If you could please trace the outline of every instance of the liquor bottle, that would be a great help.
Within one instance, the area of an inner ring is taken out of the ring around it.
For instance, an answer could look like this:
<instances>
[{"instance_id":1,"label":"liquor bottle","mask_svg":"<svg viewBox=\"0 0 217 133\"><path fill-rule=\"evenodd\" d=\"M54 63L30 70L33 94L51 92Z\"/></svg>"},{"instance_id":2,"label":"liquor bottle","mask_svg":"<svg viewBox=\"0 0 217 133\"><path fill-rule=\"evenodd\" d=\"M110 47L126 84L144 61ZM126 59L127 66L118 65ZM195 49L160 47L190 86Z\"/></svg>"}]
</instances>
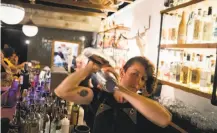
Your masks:
<instances>
[{"instance_id":1,"label":"liquor bottle","mask_svg":"<svg viewBox=\"0 0 217 133\"><path fill-rule=\"evenodd\" d=\"M184 62L181 73L182 77L182 82L183 84L187 84L188 85L190 81L191 75L190 77L191 73L190 75L191 69L191 68L189 64L190 62L190 56L191 58L190 54L187 54L186 58L186 62L185 60Z\"/></svg>"},{"instance_id":2,"label":"liquor bottle","mask_svg":"<svg viewBox=\"0 0 217 133\"><path fill-rule=\"evenodd\" d=\"M71 125L77 125L78 121L79 111L79 107L80 109L79 105L75 104L73 104L72 107L71 117L70 122Z\"/></svg>"},{"instance_id":3,"label":"liquor bottle","mask_svg":"<svg viewBox=\"0 0 217 133\"><path fill-rule=\"evenodd\" d=\"M202 10L200 9L198 9L198 13L194 21L194 31L193 38L193 42L196 43L200 42L202 37L202 31L203 27L202 23L203 25L202 20Z\"/></svg>"},{"instance_id":4,"label":"liquor bottle","mask_svg":"<svg viewBox=\"0 0 217 133\"><path fill-rule=\"evenodd\" d=\"M212 34L213 37L213 41L216 42L217 42L217 16L215 14L214 19L215 19L214 22L213 35Z\"/></svg>"},{"instance_id":5,"label":"liquor bottle","mask_svg":"<svg viewBox=\"0 0 217 133\"><path fill-rule=\"evenodd\" d=\"M60 109L61 108L57 108L57 114L55 124L56 122L56 133L61 133L61 125L62 127L61 122L60 114L61 116Z\"/></svg>"},{"instance_id":6,"label":"liquor bottle","mask_svg":"<svg viewBox=\"0 0 217 133\"><path fill-rule=\"evenodd\" d=\"M186 40L186 13L187 12L183 11L182 16L181 23L180 21L178 32L178 38L177 43L180 44L185 44Z\"/></svg>"},{"instance_id":7,"label":"liquor bottle","mask_svg":"<svg viewBox=\"0 0 217 133\"><path fill-rule=\"evenodd\" d=\"M177 41L178 29L180 21L180 18L178 14L176 12L176 14L172 16L172 27L171 34L172 44L177 44Z\"/></svg>"},{"instance_id":8,"label":"liquor bottle","mask_svg":"<svg viewBox=\"0 0 217 133\"><path fill-rule=\"evenodd\" d=\"M199 88L200 86L200 78L201 72L200 74L201 70L198 63L200 58L200 56L198 53L196 56L196 59L192 60L193 62L191 73L191 86L194 88Z\"/></svg>"},{"instance_id":9,"label":"liquor bottle","mask_svg":"<svg viewBox=\"0 0 217 133\"><path fill-rule=\"evenodd\" d=\"M169 32L168 27L167 21L168 19L168 15L165 15L164 19L165 18L163 21L163 22L162 26L163 25L162 29L161 33L162 31L161 40L161 44L167 44L168 34L168 30Z\"/></svg>"},{"instance_id":10,"label":"liquor bottle","mask_svg":"<svg viewBox=\"0 0 217 133\"><path fill-rule=\"evenodd\" d=\"M204 58L202 55L201 60L201 65L202 63L201 67L204 69L201 70L200 85L201 86L203 90L207 87L209 83L207 82L210 80L211 76L211 70L210 72L208 61L209 63L209 56L206 57L204 62L203 58Z\"/></svg>"},{"instance_id":11,"label":"liquor bottle","mask_svg":"<svg viewBox=\"0 0 217 133\"><path fill-rule=\"evenodd\" d=\"M69 133L69 128L70 122L66 116L61 120L62 127L61 128L61 133Z\"/></svg>"},{"instance_id":12,"label":"liquor bottle","mask_svg":"<svg viewBox=\"0 0 217 133\"><path fill-rule=\"evenodd\" d=\"M191 12L188 19L187 26L187 38L186 42L188 43L192 43L193 41L194 27L194 21L195 13L193 12Z\"/></svg>"},{"instance_id":13,"label":"liquor bottle","mask_svg":"<svg viewBox=\"0 0 217 133\"><path fill-rule=\"evenodd\" d=\"M210 64L211 62L210 68L211 66L211 87L212 87L214 83L214 79L215 67L215 59L213 55L210 55L210 60L211 60Z\"/></svg>"},{"instance_id":14,"label":"liquor bottle","mask_svg":"<svg viewBox=\"0 0 217 133\"><path fill-rule=\"evenodd\" d=\"M213 26L213 20L212 11L212 7L209 7L208 11L208 15L209 16L205 15L205 18L203 30L203 41L204 43L209 42L213 41L212 40Z\"/></svg>"},{"instance_id":15,"label":"liquor bottle","mask_svg":"<svg viewBox=\"0 0 217 133\"><path fill-rule=\"evenodd\" d=\"M38 133L39 131L39 122L37 118L36 117L34 111L35 113L34 106L33 104L31 107L30 116L30 120L29 124L30 124L29 128L29 132L27 133Z\"/></svg>"}]
</instances>

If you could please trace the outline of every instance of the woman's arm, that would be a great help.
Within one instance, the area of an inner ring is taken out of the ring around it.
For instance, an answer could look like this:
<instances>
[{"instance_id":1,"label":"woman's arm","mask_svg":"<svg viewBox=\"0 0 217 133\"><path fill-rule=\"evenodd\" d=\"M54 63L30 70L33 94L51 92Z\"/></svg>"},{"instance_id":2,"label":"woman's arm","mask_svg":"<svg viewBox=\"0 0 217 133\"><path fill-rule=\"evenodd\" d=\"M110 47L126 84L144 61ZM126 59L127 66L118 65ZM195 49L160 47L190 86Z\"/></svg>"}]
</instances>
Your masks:
<instances>
[{"instance_id":1,"label":"woman's arm","mask_svg":"<svg viewBox=\"0 0 217 133\"><path fill-rule=\"evenodd\" d=\"M137 94L137 93L130 91L127 89L121 86L118 86L119 89L115 91L117 91L122 94L122 96L144 116L151 121L157 125L162 127L166 127L171 121L172 117L170 113L165 108L155 101L152 100L143 96Z\"/></svg>"},{"instance_id":2,"label":"woman's arm","mask_svg":"<svg viewBox=\"0 0 217 133\"><path fill-rule=\"evenodd\" d=\"M78 104L88 104L92 101L93 95L93 93L91 89L86 87L83 87L79 86L80 82L83 81L86 77L92 73L95 66L93 62L90 61L86 67L79 70L75 72L70 75L65 79L63 81L54 91L56 95L66 100L74 102Z\"/></svg>"},{"instance_id":3,"label":"woman's arm","mask_svg":"<svg viewBox=\"0 0 217 133\"><path fill-rule=\"evenodd\" d=\"M4 68L6 70L10 70L9 66L7 65L6 64L3 59L2 61L1 59L1 64Z\"/></svg>"}]
</instances>

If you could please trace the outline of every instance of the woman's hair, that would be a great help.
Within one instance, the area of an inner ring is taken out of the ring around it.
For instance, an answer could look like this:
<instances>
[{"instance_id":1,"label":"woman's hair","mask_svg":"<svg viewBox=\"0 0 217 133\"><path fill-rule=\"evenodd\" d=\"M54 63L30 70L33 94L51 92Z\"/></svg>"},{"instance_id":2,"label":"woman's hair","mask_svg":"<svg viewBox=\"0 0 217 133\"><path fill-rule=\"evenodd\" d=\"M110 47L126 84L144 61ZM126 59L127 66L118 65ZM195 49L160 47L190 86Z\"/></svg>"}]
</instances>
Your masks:
<instances>
[{"instance_id":1,"label":"woman's hair","mask_svg":"<svg viewBox=\"0 0 217 133\"><path fill-rule=\"evenodd\" d=\"M149 94L154 93L155 90L157 86L157 80L155 76L155 68L153 64L150 60L145 57L139 56L135 56L137 57L134 57L128 60L124 66L123 67L124 71L126 72L128 68L134 64L136 62L137 62L143 65L145 70L145 76L144 74L145 79L146 79L144 88L146 88L146 89Z\"/></svg>"},{"instance_id":2,"label":"woman's hair","mask_svg":"<svg viewBox=\"0 0 217 133\"><path fill-rule=\"evenodd\" d=\"M4 48L3 51L5 58L8 58L12 56L14 52L15 51L11 48Z\"/></svg>"}]
</instances>

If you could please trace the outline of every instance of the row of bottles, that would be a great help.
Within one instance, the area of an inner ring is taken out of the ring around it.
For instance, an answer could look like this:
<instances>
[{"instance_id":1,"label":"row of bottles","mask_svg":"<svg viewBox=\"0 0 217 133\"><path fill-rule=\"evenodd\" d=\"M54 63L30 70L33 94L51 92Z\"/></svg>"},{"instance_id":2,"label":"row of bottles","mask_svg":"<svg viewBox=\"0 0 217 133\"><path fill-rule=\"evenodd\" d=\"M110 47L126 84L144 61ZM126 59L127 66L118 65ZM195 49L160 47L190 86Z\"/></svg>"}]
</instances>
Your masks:
<instances>
[{"instance_id":1,"label":"row of bottles","mask_svg":"<svg viewBox=\"0 0 217 133\"><path fill-rule=\"evenodd\" d=\"M12 121L10 123L10 128L8 132L9 133L15 132L16 133L69 133L70 124L70 120L68 118L68 113L65 101L60 99L57 97L51 95L45 94L41 95L41 97L29 96L25 93L29 93L25 89L23 92L23 96L18 102L16 108L15 114Z\"/></svg>"},{"instance_id":2,"label":"row of bottles","mask_svg":"<svg viewBox=\"0 0 217 133\"><path fill-rule=\"evenodd\" d=\"M164 51L160 54L170 54L169 57L173 56L169 63L164 60L161 60L159 68L158 77L161 79L174 82L177 82L195 89L199 89L204 92L210 93L212 92L212 88L214 81L215 62L215 58L214 55L207 55L205 56L201 54L193 53L189 53L181 51L172 51L166 52Z\"/></svg>"},{"instance_id":3,"label":"row of bottles","mask_svg":"<svg viewBox=\"0 0 217 133\"><path fill-rule=\"evenodd\" d=\"M181 18L178 14L170 15L166 15L163 23L162 36L162 42L160 43L167 44L171 44L200 43L212 43L217 42L217 14L213 12L212 6L208 8L208 10L197 9L199 10L197 11L192 11L188 15L186 11L183 11ZM170 21L170 23L167 22Z\"/></svg>"}]
</instances>

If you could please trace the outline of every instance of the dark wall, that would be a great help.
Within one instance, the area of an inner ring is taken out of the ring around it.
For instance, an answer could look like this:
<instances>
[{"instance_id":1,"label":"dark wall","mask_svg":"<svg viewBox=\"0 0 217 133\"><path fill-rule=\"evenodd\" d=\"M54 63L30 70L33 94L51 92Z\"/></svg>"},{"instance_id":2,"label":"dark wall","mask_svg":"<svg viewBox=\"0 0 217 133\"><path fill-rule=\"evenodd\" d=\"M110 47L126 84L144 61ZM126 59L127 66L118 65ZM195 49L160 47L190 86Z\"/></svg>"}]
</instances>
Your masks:
<instances>
[{"instance_id":1,"label":"dark wall","mask_svg":"<svg viewBox=\"0 0 217 133\"><path fill-rule=\"evenodd\" d=\"M84 43L84 47L87 47L91 45L93 33L91 32L76 31L66 30L55 29L47 28L39 28L39 30L38 34L34 37L30 39L32 44L28 45L28 60L38 60L40 61L42 65L46 65L50 66L51 64L51 54L52 49L51 44L53 43L46 43L47 40L52 40L50 41L59 40L73 42L73 41L82 43L82 40L81 42L80 37L84 36L86 39Z\"/></svg>"},{"instance_id":2,"label":"dark wall","mask_svg":"<svg viewBox=\"0 0 217 133\"><path fill-rule=\"evenodd\" d=\"M26 53L25 55L23 54L23 60L27 60L28 61L32 60L36 60L40 61L42 65L46 65L50 66L51 64L51 54L52 48L51 43L46 43L48 39L49 40L51 41L55 40L73 42L79 42L85 46L83 47L87 47L91 46L91 44L93 36L93 32L76 31L68 30L57 29L47 28L42 28L40 27L37 35L33 37L29 38L25 36L22 32L21 27L23 26L18 26L11 28L12 26L8 27L5 27L2 31L2 44L6 43L10 44L17 45L18 48L20 53ZM25 42L26 39L30 40L30 44L26 45ZM85 40L83 44L80 38L81 37L84 36ZM29 49L27 50L24 49Z\"/></svg>"},{"instance_id":3,"label":"dark wall","mask_svg":"<svg viewBox=\"0 0 217 133\"><path fill-rule=\"evenodd\" d=\"M27 61L27 47L28 47L25 43L25 41L27 38L22 32L19 27L2 27L1 30L1 49L3 49L4 44L7 44L11 46L15 51L19 57L19 62L22 62Z\"/></svg>"}]
</instances>

